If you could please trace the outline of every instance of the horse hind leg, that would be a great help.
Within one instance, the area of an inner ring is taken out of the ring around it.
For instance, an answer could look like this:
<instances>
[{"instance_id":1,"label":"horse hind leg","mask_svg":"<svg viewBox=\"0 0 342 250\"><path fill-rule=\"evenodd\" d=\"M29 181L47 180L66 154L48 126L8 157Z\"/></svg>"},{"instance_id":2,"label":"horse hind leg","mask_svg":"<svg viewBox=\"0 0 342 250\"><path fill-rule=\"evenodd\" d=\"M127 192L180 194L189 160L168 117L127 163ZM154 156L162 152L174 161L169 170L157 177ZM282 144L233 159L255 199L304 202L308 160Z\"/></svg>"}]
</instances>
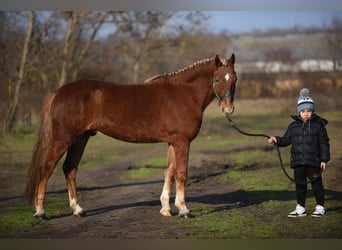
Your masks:
<instances>
[{"instance_id":1,"label":"horse hind leg","mask_svg":"<svg viewBox=\"0 0 342 250\"><path fill-rule=\"evenodd\" d=\"M46 218L45 213L45 211L43 207L48 180L52 173L57 163L65 152L67 148L63 146L55 144L52 143L51 147L47 153L45 164L40 168L39 179L37 186L37 189L35 199L35 209L36 211L34 215L35 218Z\"/></svg>"},{"instance_id":2,"label":"horse hind leg","mask_svg":"<svg viewBox=\"0 0 342 250\"><path fill-rule=\"evenodd\" d=\"M68 191L69 199L69 204L73 211L73 215L77 217L82 217L86 215L84 211L78 202L77 196L76 183L76 177L78 165L80 161L90 136L88 133L85 133L79 138L69 147L63 167L63 171L66 179L66 183Z\"/></svg>"}]
</instances>

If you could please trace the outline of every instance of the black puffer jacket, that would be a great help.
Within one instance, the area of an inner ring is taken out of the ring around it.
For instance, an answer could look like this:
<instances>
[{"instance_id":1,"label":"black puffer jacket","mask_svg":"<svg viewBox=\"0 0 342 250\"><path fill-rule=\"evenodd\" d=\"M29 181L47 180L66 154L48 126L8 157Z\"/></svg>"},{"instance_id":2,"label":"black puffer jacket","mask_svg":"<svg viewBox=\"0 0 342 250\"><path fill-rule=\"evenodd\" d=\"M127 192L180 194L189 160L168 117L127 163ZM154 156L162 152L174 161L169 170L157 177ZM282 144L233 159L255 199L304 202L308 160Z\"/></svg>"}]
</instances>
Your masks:
<instances>
[{"instance_id":1,"label":"black puffer jacket","mask_svg":"<svg viewBox=\"0 0 342 250\"><path fill-rule=\"evenodd\" d=\"M328 122L326 119L322 118L315 114L311 114L313 115L309 121L305 122L297 115L293 115L292 117L295 121L290 124L288 128L283 137L277 136L277 145L280 147L284 147L292 144L291 153L291 159L290 164L292 168L303 165L307 165L320 168L320 162L328 162L330 159L330 147L328 135L325 126Z\"/></svg>"}]
</instances>

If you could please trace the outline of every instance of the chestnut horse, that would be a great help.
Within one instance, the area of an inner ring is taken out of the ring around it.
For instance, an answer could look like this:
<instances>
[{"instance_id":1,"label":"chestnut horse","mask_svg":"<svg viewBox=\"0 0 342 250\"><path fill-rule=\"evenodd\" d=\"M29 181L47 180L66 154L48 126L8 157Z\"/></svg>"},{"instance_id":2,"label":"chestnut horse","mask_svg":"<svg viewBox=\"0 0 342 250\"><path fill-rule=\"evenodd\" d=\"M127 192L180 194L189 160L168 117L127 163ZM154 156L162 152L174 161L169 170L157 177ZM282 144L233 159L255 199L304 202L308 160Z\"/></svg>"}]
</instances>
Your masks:
<instances>
[{"instance_id":1,"label":"chestnut horse","mask_svg":"<svg viewBox=\"0 0 342 250\"><path fill-rule=\"evenodd\" d=\"M176 180L176 189L175 204L179 211L179 215L186 217L190 212L185 203L185 185L187 178L188 160L190 144L198 133L201 126L204 110L216 96L219 102L220 109L223 115L231 115L234 110L233 101L237 77L234 69L235 57L233 53L229 59L222 59L217 55L213 58L199 61L175 72L162 74L152 78L145 83L137 84L121 84L95 80L79 80L65 84L54 93L49 94L45 99L42 110L41 126L36 146L28 172L28 178L26 193L30 201L35 201L35 217L44 219L45 215L43 204L48 180L56 165L66 151L67 153L63 166L69 197L69 203L75 216L84 216L85 212L78 203L76 191L76 174L79 162L89 138L98 131L113 138L129 142L145 143L168 142L168 164L165 174L165 180L160 199L162 207L160 213L165 216L172 216L169 202L172 185Z\"/></svg>"}]
</instances>

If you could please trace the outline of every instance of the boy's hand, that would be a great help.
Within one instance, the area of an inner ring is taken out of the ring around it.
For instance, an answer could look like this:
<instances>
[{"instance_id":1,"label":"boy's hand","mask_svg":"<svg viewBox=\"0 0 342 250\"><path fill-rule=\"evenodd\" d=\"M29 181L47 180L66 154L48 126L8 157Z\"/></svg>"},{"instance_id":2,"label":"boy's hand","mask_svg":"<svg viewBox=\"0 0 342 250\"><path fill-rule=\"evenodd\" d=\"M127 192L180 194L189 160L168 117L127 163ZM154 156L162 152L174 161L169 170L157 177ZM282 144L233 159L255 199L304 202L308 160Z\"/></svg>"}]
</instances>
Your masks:
<instances>
[{"instance_id":1,"label":"boy's hand","mask_svg":"<svg viewBox=\"0 0 342 250\"><path fill-rule=\"evenodd\" d=\"M268 140L267 139L268 143L272 144L276 144L277 143L277 139L275 137L270 137Z\"/></svg>"},{"instance_id":2,"label":"boy's hand","mask_svg":"<svg viewBox=\"0 0 342 250\"><path fill-rule=\"evenodd\" d=\"M325 170L327 163L325 162L321 162L320 166L321 168L321 169Z\"/></svg>"}]
</instances>

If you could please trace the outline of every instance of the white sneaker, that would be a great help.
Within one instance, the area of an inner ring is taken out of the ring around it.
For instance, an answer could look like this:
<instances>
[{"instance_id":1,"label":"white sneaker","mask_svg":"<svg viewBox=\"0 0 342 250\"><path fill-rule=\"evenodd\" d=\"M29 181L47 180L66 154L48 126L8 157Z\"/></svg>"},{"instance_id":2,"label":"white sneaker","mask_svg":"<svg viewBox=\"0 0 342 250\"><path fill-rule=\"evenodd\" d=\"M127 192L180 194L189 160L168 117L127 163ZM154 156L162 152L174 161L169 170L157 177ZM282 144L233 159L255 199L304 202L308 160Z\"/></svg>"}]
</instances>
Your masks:
<instances>
[{"instance_id":1,"label":"white sneaker","mask_svg":"<svg viewBox=\"0 0 342 250\"><path fill-rule=\"evenodd\" d=\"M297 204L296 209L288 214L288 217L292 218L297 217L302 217L307 215L306 212L305 207L301 206L302 205Z\"/></svg>"},{"instance_id":2,"label":"white sneaker","mask_svg":"<svg viewBox=\"0 0 342 250\"><path fill-rule=\"evenodd\" d=\"M325 216L325 211L324 207L320 205L316 205L315 210L312 214L311 216L314 217L321 217Z\"/></svg>"}]
</instances>

